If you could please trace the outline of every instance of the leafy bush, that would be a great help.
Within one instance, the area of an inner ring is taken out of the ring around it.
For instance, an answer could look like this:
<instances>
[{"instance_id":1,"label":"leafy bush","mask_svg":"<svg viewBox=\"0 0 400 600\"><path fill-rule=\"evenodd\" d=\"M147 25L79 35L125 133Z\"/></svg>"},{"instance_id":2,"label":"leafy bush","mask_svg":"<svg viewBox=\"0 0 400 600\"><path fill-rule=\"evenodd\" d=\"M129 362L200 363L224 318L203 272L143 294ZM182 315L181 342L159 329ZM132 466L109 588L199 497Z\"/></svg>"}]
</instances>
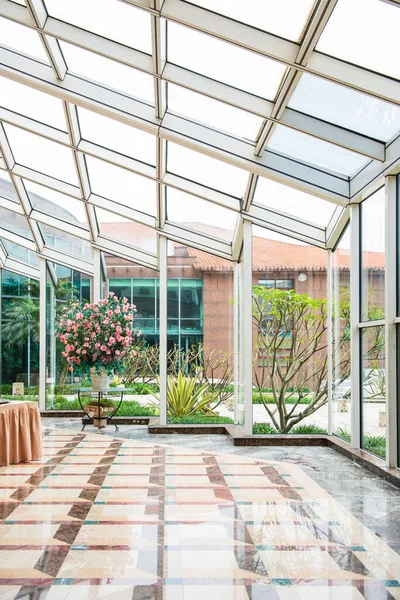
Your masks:
<instances>
[{"instance_id":1,"label":"leafy bush","mask_svg":"<svg viewBox=\"0 0 400 600\"><path fill-rule=\"evenodd\" d=\"M168 377L167 393L167 413L169 417L180 417L192 415L199 413L201 414L216 415L210 408L210 404L217 398L218 391L210 392L209 387L207 383L199 386L195 377L185 377L182 373L178 373L177 377L171 376ZM159 399L155 393L149 390L158 403L152 403L158 407L159 403Z\"/></svg>"},{"instance_id":2,"label":"leafy bush","mask_svg":"<svg viewBox=\"0 0 400 600\"><path fill-rule=\"evenodd\" d=\"M264 403L259 394L253 394L253 404L275 404L274 398L272 394L263 394ZM292 405L297 403L299 404L311 404L312 398L308 397L304 397L299 399L296 397L290 397L285 399L285 404L290 404Z\"/></svg>"},{"instance_id":3,"label":"leafy bush","mask_svg":"<svg viewBox=\"0 0 400 600\"><path fill-rule=\"evenodd\" d=\"M11 395L12 393L12 385L10 384L2 384L1 387L1 394L4 395L4 394Z\"/></svg>"},{"instance_id":4,"label":"leafy bush","mask_svg":"<svg viewBox=\"0 0 400 600\"><path fill-rule=\"evenodd\" d=\"M376 455L381 458L386 458L386 436L377 436L363 435L363 449Z\"/></svg>"},{"instance_id":5,"label":"leafy bush","mask_svg":"<svg viewBox=\"0 0 400 600\"><path fill-rule=\"evenodd\" d=\"M144 406L134 401L123 401L119 410L116 416L154 416L155 412L154 408L150 406ZM69 400L62 396L56 396L53 401L51 409L58 410L82 410L77 399ZM87 396L82 396L81 401L83 406L89 402L95 402L94 398ZM117 406L117 401L108 400L113 405Z\"/></svg>"},{"instance_id":6,"label":"leafy bush","mask_svg":"<svg viewBox=\"0 0 400 600\"><path fill-rule=\"evenodd\" d=\"M205 415L198 415L194 414L189 416L179 417L168 417L168 424L217 424L222 423L229 424L233 424L233 419L226 417L213 416Z\"/></svg>"},{"instance_id":7,"label":"leafy bush","mask_svg":"<svg viewBox=\"0 0 400 600\"><path fill-rule=\"evenodd\" d=\"M320 434L327 435L328 433L326 429L320 427L315 424L303 424L295 427L291 430L290 434L306 435L311 434ZM255 423L253 427L253 434L275 434L280 433L275 429L268 423Z\"/></svg>"},{"instance_id":8,"label":"leafy bush","mask_svg":"<svg viewBox=\"0 0 400 600\"><path fill-rule=\"evenodd\" d=\"M37 395L31 395L17 396L6 394L5 394L1 396L2 399L16 401L27 401L38 402L39 400L39 396Z\"/></svg>"}]
</instances>

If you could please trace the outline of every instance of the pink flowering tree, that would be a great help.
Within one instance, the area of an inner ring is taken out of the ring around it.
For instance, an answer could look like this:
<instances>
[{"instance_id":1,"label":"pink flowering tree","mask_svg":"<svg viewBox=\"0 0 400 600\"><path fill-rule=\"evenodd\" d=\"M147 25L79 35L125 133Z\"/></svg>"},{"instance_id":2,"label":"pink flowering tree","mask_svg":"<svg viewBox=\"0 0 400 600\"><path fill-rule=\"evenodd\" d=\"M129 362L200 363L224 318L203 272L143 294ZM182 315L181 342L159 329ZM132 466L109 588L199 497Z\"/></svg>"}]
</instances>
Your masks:
<instances>
[{"instance_id":1,"label":"pink flowering tree","mask_svg":"<svg viewBox=\"0 0 400 600\"><path fill-rule=\"evenodd\" d=\"M74 302L64 307L58 323L57 334L64 347L62 354L69 365L69 370L81 374L85 374L89 368L95 368L98 373L105 368L109 374L122 372L123 368L123 361L126 356L135 353L136 340L142 333L134 329L133 324L136 307L128 302L127 298L118 298L114 293L110 293L109 297L94 303L82 303Z\"/></svg>"}]
</instances>

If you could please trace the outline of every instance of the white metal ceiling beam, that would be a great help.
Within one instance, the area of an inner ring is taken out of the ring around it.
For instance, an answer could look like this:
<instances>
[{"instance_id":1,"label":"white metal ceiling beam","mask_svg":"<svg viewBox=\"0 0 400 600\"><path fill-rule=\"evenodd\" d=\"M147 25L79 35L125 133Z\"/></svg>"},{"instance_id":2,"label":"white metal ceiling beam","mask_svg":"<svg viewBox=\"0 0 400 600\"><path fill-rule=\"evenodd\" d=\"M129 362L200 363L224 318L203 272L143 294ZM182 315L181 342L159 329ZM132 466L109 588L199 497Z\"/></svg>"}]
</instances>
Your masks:
<instances>
[{"instance_id":1,"label":"white metal ceiling beam","mask_svg":"<svg viewBox=\"0 0 400 600\"><path fill-rule=\"evenodd\" d=\"M109 252L120 257L125 258L138 264L153 269L157 269L157 256L155 255L127 245L120 241L117 242L100 234L97 239L92 245L95 248L97 248L106 253Z\"/></svg>"},{"instance_id":2,"label":"white metal ceiling beam","mask_svg":"<svg viewBox=\"0 0 400 600\"><path fill-rule=\"evenodd\" d=\"M327 229L326 234L326 245L327 249L334 250L341 237L349 222L350 216L350 207L345 208L340 211L339 206L333 216Z\"/></svg>"},{"instance_id":3,"label":"white metal ceiling beam","mask_svg":"<svg viewBox=\"0 0 400 600\"><path fill-rule=\"evenodd\" d=\"M160 127L158 119L154 116L154 109L110 90L68 74L62 82L56 81L52 75L51 68L4 49L0 53L0 74L51 94L71 103L74 103L148 132L214 157L249 171L272 178L288 185L333 201L340 204L348 199L349 195L348 179L343 176L330 174L275 153L264 153L263 158L255 157L253 145L203 126L189 122L181 117L166 114Z\"/></svg>"},{"instance_id":4,"label":"white metal ceiling beam","mask_svg":"<svg viewBox=\"0 0 400 600\"><path fill-rule=\"evenodd\" d=\"M57 39L47 35L42 31L45 27L48 16L46 8L43 0L26 0L27 7L35 23L39 30L38 32L44 47L46 53L52 66L55 75L58 79L63 80L67 71L67 67Z\"/></svg>"},{"instance_id":5,"label":"white metal ceiling beam","mask_svg":"<svg viewBox=\"0 0 400 600\"><path fill-rule=\"evenodd\" d=\"M169 239L201 250L231 260L232 258L232 244L192 230L188 230L184 224L179 224L167 220L163 228L159 233L163 234Z\"/></svg>"}]
</instances>

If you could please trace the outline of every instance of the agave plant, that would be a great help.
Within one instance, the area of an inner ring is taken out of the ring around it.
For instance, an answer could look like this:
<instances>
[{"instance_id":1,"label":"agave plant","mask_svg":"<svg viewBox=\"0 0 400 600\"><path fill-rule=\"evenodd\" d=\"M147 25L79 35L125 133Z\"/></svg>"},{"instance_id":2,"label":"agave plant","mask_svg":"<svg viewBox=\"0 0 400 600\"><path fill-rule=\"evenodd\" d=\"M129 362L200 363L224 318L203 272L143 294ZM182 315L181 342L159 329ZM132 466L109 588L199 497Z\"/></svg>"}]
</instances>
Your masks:
<instances>
[{"instance_id":1,"label":"agave plant","mask_svg":"<svg viewBox=\"0 0 400 600\"><path fill-rule=\"evenodd\" d=\"M178 373L177 377L169 376L167 388L167 412L169 417L180 417L198 414L217 415L214 411L210 409L210 403L214 402L218 394L215 392L209 392L209 388L208 384L198 385L195 378L187 376L185 377L182 373ZM159 397L150 389L148 390L157 401L152 403L159 405Z\"/></svg>"}]
</instances>

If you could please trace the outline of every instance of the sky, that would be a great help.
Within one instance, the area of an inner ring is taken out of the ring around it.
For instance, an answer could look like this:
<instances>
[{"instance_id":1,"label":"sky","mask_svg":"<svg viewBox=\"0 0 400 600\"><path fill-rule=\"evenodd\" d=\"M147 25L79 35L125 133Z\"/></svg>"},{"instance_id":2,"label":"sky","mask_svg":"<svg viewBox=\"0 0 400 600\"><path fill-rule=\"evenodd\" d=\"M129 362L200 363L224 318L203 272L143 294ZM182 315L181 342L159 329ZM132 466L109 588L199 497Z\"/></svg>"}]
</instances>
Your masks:
<instances>
[{"instance_id":1,"label":"sky","mask_svg":"<svg viewBox=\"0 0 400 600\"><path fill-rule=\"evenodd\" d=\"M400 79L399 49L400 10L378 0L339 0L331 18L320 39L316 49ZM286 69L282 64L174 23L168 23L168 60L272 101ZM400 108L307 74L302 78L289 103L291 107L387 141L400 129ZM149 14L123 2L115 0L45 0L49 14L147 53L151 53L151 26ZM295 41L299 40L315 0L198 0L195 4ZM168 110L254 142L262 124L262 118L172 84L168 84ZM70 71L154 105L154 92L152 76L61 41L61 47ZM237 199L244 197L249 172L169 142L167 169L172 172L230 195ZM156 185L152 180L89 156L87 163L93 192L154 216L156 212ZM79 108L78 112L82 137L155 167L157 143L152 135ZM272 136L270 148L313 163L320 167L350 175L358 171L366 162L365 157L279 125ZM5 128L17 162L59 178L74 185L78 183L71 151L65 147L7 124ZM259 178L255 196L256 202L321 226L326 226L336 205L265 178ZM12 81L0 78L1 105L63 130L67 131L62 101ZM167 194L167 215L176 222L200 221L211 225L222 224L233 233L237 217L233 211L168 187ZM48 62L39 37L34 31L0 17L0 38L3 44ZM82 205L43 187L47 198L68 204L67 208L80 219L82 215ZM382 235L379 228L370 227L368 235L369 243L375 249L380 248ZM118 216L103 211L100 218L116 221ZM370 213L379 219L380 211L372 201ZM266 237L274 237L273 233L265 231Z\"/></svg>"}]
</instances>

